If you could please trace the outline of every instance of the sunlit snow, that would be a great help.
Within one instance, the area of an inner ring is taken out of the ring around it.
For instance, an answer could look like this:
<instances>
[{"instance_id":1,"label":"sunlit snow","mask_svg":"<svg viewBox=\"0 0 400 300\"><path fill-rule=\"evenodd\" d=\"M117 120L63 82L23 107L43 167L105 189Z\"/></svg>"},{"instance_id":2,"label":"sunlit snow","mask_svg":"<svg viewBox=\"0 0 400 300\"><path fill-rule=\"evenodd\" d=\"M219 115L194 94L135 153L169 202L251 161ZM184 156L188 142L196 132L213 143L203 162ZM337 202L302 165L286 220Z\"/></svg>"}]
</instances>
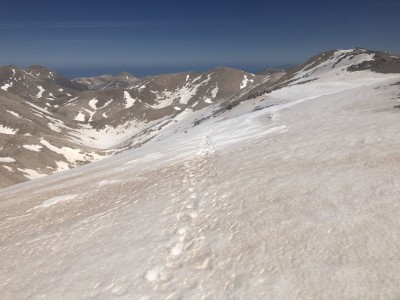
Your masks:
<instances>
[{"instance_id":1,"label":"sunlit snow","mask_svg":"<svg viewBox=\"0 0 400 300\"><path fill-rule=\"evenodd\" d=\"M7 112L18 118L22 118L22 116L15 112L14 111L6 110Z\"/></svg>"},{"instance_id":2,"label":"sunlit snow","mask_svg":"<svg viewBox=\"0 0 400 300\"><path fill-rule=\"evenodd\" d=\"M11 163L11 162L15 162L15 159L10 157L0 157L0 162Z\"/></svg>"},{"instance_id":3,"label":"sunlit snow","mask_svg":"<svg viewBox=\"0 0 400 300\"><path fill-rule=\"evenodd\" d=\"M0 88L6 91L8 91L8 88L12 86L12 83L7 83L5 84Z\"/></svg>"},{"instance_id":4,"label":"sunlit snow","mask_svg":"<svg viewBox=\"0 0 400 300\"><path fill-rule=\"evenodd\" d=\"M246 87L249 82L253 83L254 81L254 79L249 79L247 75L244 75L244 77L240 86L240 89L242 89Z\"/></svg>"},{"instance_id":5,"label":"sunlit snow","mask_svg":"<svg viewBox=\"0 0 400 300\"><path fill-rule=\"evenodd\" d=\"M31 180L40 178L46 176L46 174L43 174L31 169L28 169L18 168L19 171L25 174L25 178L26 177Z\"/></svg>"},{"instance_id":6,"label":"sunlit snow","mask_svg":"<svg viewBox=\"0 0 400 300\"><path fill-rule=\"evenodd\" d=\"M125 108L129 108L133 106L136 100L137 99L132 98L129 92L125 91L124 92L124 98L126 102L125 104Z\"/></svg>"},{"instance_id":7,"label":"sunlit snow","mask_svg":"<svg viewBox=\"0 0 400 300\"><path fill-rule=\"evenodd\" d=\"M0 134L14 135L15 134L18 132L18 129L15 129L4 126L0 124Z\"/></svg>"},{"instance_id":8,"label":"sunlit snow","mask_svg":"<svg viewBox=\"0 0 400 300\"><path fill-rule=\"evenodd\" d=\"M77 115L73 118L77 121L84 122L86 117L85 116L82 112L79 112L78 115Z\"/></svg>"},{"instance_id":9,"label":"sunlit snow","mask_svg":"<svg viewBox=\"0 0 400 300\"><path fill-rule=\"evenodd\" d=\"M42 86L38 86L36 87L40 90L39 91L36 96L36 98L41 98L43 94L45 91L45 90Z\"/></svg>"}]
</instances>

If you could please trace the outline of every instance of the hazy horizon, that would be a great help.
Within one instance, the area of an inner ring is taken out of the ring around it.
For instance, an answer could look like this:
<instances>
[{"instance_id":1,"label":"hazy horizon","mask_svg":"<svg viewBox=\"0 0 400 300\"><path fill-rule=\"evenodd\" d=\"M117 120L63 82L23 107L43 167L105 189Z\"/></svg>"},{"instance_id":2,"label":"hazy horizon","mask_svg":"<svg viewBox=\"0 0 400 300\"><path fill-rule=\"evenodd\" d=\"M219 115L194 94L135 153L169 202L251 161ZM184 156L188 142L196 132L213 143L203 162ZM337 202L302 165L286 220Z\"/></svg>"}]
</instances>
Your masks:
<instances>
[{"instance_id":1,"label":"hazy horizon","mask_svg":"<svg viewBox=\"0 0 400 300\"><path fill-rule=\"evenodd\" d=\"M138 77L142 77L172 73L189 72L204 72L219 67L228 67L252 73L256 73L261 71L266 68L287 68L293 65L291 64L284 64L280 65L251 66L247 65L218 65L186 66L168 66L140 67L130 66L112 67L108 66L78 67L52 68L53 70L58 72L69 78L98 76L106 74L115 75L123 72L127 72Z\"/></svg>"}]
</instances>

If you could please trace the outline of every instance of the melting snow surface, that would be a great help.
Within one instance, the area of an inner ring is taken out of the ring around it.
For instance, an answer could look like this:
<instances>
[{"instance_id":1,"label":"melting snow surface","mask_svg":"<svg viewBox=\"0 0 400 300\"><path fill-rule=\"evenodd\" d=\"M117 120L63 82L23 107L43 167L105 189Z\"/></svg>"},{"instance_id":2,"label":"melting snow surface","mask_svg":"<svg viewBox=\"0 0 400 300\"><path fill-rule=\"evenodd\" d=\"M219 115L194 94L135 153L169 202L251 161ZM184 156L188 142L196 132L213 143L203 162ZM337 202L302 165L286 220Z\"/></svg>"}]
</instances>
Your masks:
<instances>
[{"instance_id":1,"label":"melting snow surface","mask_svg":"<svg viewBox=\"0 0 400 300\"><path fill-rule=\"evenodd\" d=\"M123 181L121 180L103 180L99 182L99 186L113 185L114 184L120 183Z\"/></svg>"},{"instance_id":2,"label":"melting snow surface","mask_svg":"<svg viewBox=\"0 0 400 300\"><path fill-rule=\"evenodd\" d=\"M54 197L47 200L41 203L40 205L36 206L36 208L46 208L57 204L63 202L68 201L74 199L79 195L75 194L69 194L71 195L66 195Z\"/></svg>"}]
</instances>

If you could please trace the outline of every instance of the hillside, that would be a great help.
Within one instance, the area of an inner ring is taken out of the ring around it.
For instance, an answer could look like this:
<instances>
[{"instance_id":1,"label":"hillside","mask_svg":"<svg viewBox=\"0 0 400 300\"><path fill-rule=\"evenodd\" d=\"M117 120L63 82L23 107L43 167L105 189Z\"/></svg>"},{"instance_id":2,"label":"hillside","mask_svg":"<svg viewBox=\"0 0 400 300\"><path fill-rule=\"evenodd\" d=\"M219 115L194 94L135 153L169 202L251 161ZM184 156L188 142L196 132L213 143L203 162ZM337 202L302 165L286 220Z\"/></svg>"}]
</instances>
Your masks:
<instances>
[{"instance_id":1,"label":"hillside","mask_svg":"<svg viewBox=\"0 0 400 300\"><path fill-rule=\"evenodd\" d=\"M205 73L189 73L169 74L139 79L122 73L113 78L113 82L120 77L127 77L132 85L114 84L103 82L108 87L94 88L89 85L85 86L83 79L79 84L41 66L35 66L24 69L19 69L13 66L7 66L0 69L0 98L3 104L0 114L1 118L0 142L5 146L0 149L1 166L0 171L0 186L4 187L12 184L38 178L110 156L141 145L157 137L159 131L170 123L177 122L181 116L191 111L198 111L216 103L222 103L239 92L257 84L267 78L228 68L218 68Z\"/></svg>"}]
</instances>

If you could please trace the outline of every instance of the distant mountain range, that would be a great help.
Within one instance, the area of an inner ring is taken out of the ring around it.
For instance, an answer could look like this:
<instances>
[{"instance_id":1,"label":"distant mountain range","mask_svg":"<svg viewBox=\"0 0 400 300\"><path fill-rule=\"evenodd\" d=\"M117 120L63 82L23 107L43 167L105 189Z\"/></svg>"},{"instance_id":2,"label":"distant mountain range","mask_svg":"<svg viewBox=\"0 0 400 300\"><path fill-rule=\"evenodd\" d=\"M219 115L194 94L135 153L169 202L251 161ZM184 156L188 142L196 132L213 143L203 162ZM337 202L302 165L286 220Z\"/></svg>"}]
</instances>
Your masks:
<instances>
[{"instance_id":1,"label":"distant mountain range","mask_svg":"<svg viewBox=\"0 0 400 300\"><path fill-rule=\"evenodd\" d=\"M256 74L225 67L216 68L203 73L189 72L152 76L140 78L125 72L115 75L103 75L94 77L70 79L43 66L33 66L23 69L12 66L0 67L0 100L2 104L0 112L0 186L3 187L58 172L107 157L141 145L155 139L170 131L185 131L207 119L222 114L240 104L283 88L301 84L305 84L325 78L344 77L354 72L364 72L366 77L373 73L387 74L400 72L400 56L388 53L357 48L348 50L333 50L316 55L303 64L286 70L268 68Z\"/></svg>"},{"instance_id":2,"label":"distant mountain range","mask_svg":"<svg viewBox=\"0 0 400 300\"><path fill-rule=\"evenodd\" d=\"M90 89L97 90L116 89L120 88L121 89L129 89L134 86L136 82L140 80L139 78L127 72L123 72L114 76L107 74L93 77L79 78L72 80L78 83L84 85Z\"/></svg>"}]
</instances>

